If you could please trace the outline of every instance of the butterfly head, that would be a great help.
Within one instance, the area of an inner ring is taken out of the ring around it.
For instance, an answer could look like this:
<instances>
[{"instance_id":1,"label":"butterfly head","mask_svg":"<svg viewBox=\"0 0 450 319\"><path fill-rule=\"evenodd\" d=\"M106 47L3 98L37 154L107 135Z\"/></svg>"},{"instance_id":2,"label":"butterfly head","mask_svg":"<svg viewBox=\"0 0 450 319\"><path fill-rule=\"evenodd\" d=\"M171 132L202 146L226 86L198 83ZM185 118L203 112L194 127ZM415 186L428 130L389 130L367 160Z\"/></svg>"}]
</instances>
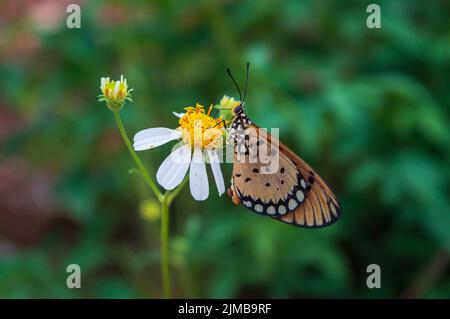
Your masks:
<instances>
[{"instance_id":1,"label":"butterfly head","mask_svg":"<svg viewBox=\"0 0 450 319\"><path fill-rule=\"evenodd\" d=\"M242 102L240 103L236 106L234 107L232 111L234 116L241 115L239 114L244 113L244 103Z\"/></svg>"}]
</instances>

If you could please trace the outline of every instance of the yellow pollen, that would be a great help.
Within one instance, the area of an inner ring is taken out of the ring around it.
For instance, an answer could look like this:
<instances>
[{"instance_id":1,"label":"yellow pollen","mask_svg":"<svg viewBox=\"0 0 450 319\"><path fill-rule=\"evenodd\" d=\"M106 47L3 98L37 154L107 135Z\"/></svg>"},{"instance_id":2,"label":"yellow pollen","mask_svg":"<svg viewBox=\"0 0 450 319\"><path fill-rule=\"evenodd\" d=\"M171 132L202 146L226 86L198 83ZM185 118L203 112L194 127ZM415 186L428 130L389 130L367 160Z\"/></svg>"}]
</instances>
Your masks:
<instances>
[{"instance_id":1,"label":"yellow pollen","mask_svg":"<svg viewBox=\"0 0 450 319\"><path fill-rule=\"evenodd\" d=\"M180 118L178 130L182 132L183 143L189 143L193 146L200 146L202 149L207 148L214 149L222 146L222 139L224 132L222 118L220 117L216 119L210 116L213 106L211 105L206 114L204 107L198 103L197 103L195 107L190 106L185 108L186 113Z\"/></svg>"}]
</instances>

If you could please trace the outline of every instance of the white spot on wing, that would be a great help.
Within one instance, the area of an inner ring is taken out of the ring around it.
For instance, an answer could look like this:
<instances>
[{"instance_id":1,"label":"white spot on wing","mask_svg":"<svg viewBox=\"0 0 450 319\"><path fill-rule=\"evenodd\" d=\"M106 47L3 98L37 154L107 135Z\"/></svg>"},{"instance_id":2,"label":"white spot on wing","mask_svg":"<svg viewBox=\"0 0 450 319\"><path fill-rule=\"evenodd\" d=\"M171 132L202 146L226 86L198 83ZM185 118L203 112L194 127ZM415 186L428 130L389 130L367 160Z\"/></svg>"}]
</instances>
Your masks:
<instances>
[{"instance_id":1,"label":"white spot on wing","mask_svg":"<svg viewBox=\"0 0 450 319\"><path fill-rule=\"evenodd\" d=\"M301 179L300 185L301 183L302 188L306 189L306 184L304 179Z\"/></svg>"},{"instance_id":2,"label":"white spot on wing","mask_svg":"<svg viewBox=\"0 0 450 319\"><path fill-rule=\"evenodd\" d=\"M296 195L297 199L301 202L303 202L304 198L304 193L300 190L299 189L296 193Z\"/></svg>"},{"instance_id":3,"label":"white spot on wing","mask_svg":"<svg viewBox=\"0 0 450 319\"><path fill-rule=\"evenodd\" d=\"M288 204L289 210L293 210L297 207L297 203L294 199L290 199Z\"/></svg>"}]
</instances>

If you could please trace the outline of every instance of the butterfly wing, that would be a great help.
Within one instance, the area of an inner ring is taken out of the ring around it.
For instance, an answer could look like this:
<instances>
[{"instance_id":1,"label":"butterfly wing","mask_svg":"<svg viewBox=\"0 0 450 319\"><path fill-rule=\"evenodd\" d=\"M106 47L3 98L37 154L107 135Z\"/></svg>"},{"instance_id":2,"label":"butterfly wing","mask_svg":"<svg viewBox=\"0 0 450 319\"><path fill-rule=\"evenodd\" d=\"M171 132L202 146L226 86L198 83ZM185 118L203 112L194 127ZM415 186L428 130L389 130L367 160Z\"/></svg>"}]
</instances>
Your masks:
<instances>
[{"instance_id":1,"label":"butterfly wing","mask_svg":"<svg viewBox=\"0 0 450 319\"><path fill-rule=\"evenodd\" d=\"M243 142L235 144L235 155L231 187L229 193L236 204L240 202L249 209L260 214L264 214L281 221L301 227L314 228L326 226L335 222L340 217L340 208L336 198L330 188L311 167L281 142L262 129L251 123L245 130Z\"/></svg>"}]
</instances>

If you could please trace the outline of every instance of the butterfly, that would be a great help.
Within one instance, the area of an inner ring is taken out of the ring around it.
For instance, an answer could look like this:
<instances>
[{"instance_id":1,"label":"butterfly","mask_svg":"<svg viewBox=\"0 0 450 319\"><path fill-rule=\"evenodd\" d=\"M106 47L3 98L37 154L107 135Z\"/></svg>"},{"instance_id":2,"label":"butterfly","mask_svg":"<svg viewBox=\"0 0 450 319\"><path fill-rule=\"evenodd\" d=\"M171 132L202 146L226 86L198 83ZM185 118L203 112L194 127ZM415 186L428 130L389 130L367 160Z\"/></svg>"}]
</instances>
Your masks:
<instances>
[{"instance_id":1,"label":"butterfly","mask_svg":"<svg viewBox=\"0 0 450 319\"><path fill-rule=\"evenodd\" d=\"M333 224L341 216L341 210L336 197L331 189L319 175L303 160L285 145L276 138L250 120L245 111L244 106L249 70L249 63L247 63L247 74L244 95L242 100L241 92L229 69L227 71L238 90L241 102L232 111L234 116L231 122L228 139L234 150L234 158L231 181L231 185L227 192L235 204L241 204L252 211L292 225L308 228L318 228Z\"/></svg>"}]
</instances>

